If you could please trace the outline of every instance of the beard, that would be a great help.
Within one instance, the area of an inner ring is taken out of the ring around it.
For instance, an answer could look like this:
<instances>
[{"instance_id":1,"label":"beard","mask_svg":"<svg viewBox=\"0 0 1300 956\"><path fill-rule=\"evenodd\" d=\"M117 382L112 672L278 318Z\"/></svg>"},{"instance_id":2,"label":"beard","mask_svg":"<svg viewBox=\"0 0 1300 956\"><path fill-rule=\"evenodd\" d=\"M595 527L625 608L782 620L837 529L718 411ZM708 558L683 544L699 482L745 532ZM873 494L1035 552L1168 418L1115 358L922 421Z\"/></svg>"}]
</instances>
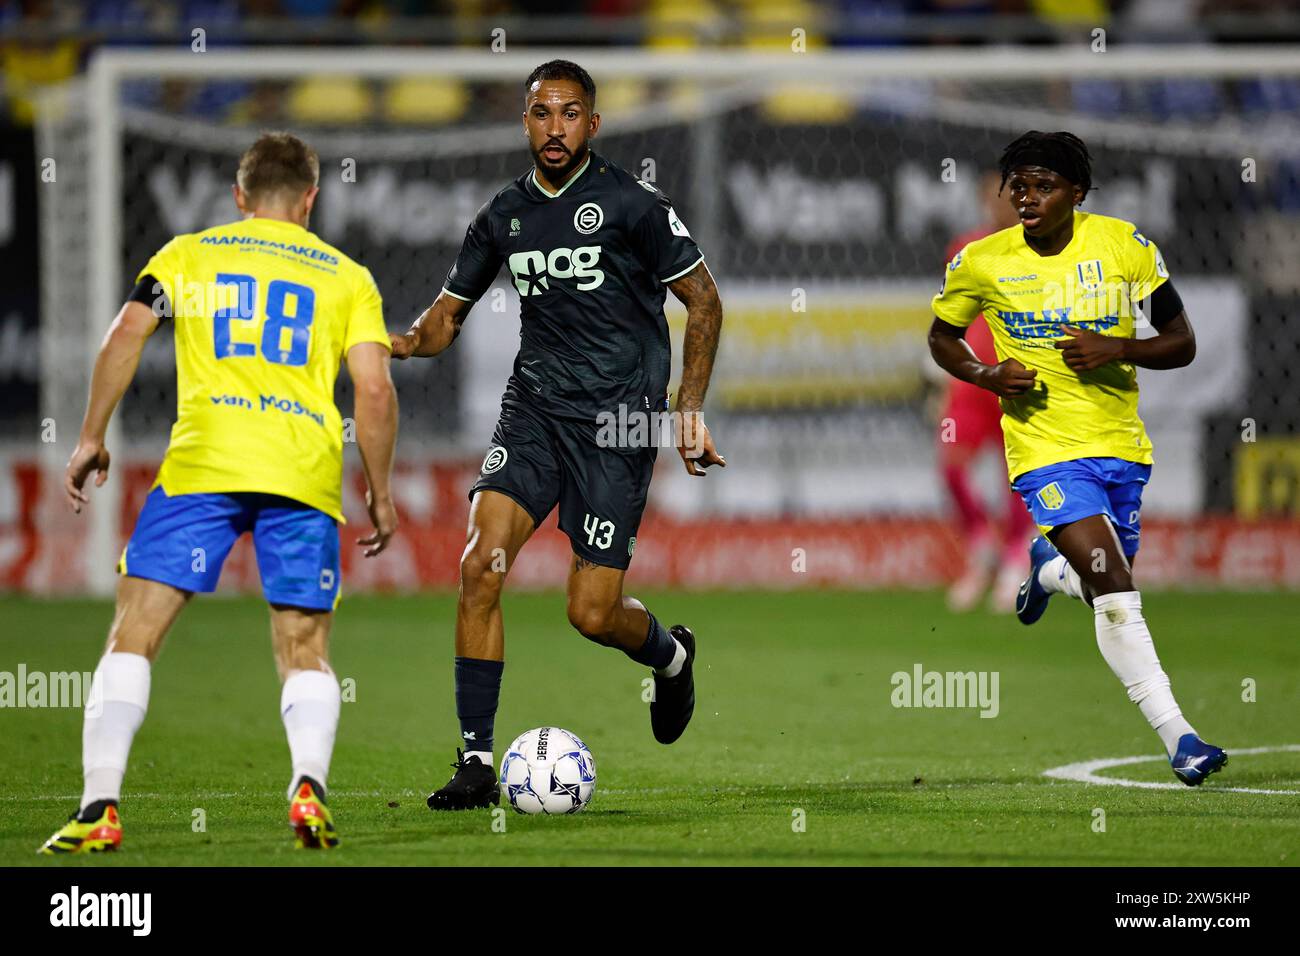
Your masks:
<instances>
[{"instance_id":1,"label":"beard","mask_svg":"<svg viewBox=\"0 0 1300 956\"><path fill-rule=\"evenodd\" d=\"M550 143L543 143L541 148L534 149L530 147L530 151L534 160L535 167L546 172L548 178L555 182L563 181L587 156L590 144L584 143L576 150L570 153L563 166L556 168L545 162L542 156L542 152Z\"/></svg>"}]
</instances>

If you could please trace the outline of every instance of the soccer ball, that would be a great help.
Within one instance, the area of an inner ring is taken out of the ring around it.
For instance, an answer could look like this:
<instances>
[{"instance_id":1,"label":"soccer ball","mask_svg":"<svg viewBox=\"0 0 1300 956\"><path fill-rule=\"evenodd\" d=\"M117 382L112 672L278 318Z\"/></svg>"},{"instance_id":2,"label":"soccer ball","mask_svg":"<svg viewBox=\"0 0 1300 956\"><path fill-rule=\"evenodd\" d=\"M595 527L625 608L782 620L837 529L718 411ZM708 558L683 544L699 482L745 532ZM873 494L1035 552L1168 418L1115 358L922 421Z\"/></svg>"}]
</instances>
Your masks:
<instances>
[{"instance_id":1,"label":"soccer ball","mask_svg":"<svg viewBox=\"0 0 1300 956\"><path fill-rule=\"evenodd\" d=\"M500 772L500 785L511 806L518 812L532 814L569 814L578 812L586 807L594 792L596 777L595 759L584 743L574 734L557 727L541 727L526 732L513 741L502 761Z\"/></svg>"}]
</instances>

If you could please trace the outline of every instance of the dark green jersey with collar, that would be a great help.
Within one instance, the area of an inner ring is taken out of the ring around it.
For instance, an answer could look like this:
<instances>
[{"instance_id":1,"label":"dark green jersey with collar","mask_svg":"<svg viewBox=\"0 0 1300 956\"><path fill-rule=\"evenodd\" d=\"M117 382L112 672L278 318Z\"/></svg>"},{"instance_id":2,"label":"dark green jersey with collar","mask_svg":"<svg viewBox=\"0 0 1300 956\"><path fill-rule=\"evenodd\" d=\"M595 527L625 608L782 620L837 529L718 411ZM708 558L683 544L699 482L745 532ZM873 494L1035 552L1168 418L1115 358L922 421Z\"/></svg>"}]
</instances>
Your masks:
<instances>
[{"instance_id":1,"label":"dark green jersey with collar","mask_svg":"<svg viewBox=\"0 0 1300 956\"><path fill-rule=\"evenodd\" d=\"M505 188L479 210L443 287L450 294L472 302L484 295L504 263L521 300L520 346L504 403L521 402L552 415L593 422L601 412L617 412L618 407L656 411L664 407L670 367L670 343L663 308L666 284L700 264L703 256L662 192L592 152L578 174L554 196L540 188L532 169Z\"/></svg>"}]
</instances>

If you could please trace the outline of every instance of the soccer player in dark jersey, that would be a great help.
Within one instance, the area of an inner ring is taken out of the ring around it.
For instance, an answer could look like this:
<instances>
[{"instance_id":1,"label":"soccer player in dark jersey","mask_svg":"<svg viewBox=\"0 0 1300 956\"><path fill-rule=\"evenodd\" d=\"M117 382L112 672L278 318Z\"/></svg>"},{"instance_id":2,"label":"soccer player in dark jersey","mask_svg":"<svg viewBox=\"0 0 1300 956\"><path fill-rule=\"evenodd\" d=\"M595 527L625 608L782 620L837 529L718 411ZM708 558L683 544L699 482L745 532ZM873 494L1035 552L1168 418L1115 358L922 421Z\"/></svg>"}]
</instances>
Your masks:
<instances>
[{"instance_id":1,"label":"soccer player in dark jersey","mask_svg":"<svg viewBox=\"0 0 1300 956\"><path fill-rule=\"evenodd\" d=\"M708 465L724 465L701 415L720 332L722 312L717 289L701 253L664 193L590 150L600 125L593 80L581 66L554 59L537 67L527 79L523 121L534 165L478 211L439 296L403 336L393 336L393 357L435 356L451 345L474 302L486 292L505 263L521 298L521 341L493 440L472 489L467 545L462 557L456 629L455 692L462 739L452 780L427 799L431 809L467 809L499 802L493 761L493 726L504 662L503 620L499 600L507 570L532 533L558 504L560 529L570 537L574 555L567 583L568 620L587 639L619 650L654 671L655 693L650 707L652 731L660 743L673 743L684 732L694 710L695 635L681 624L666 629L644 605L622 592L656 457L654 428L639 430L648 440L608 440L610 418L656 423L667 408L671 345L662 308L667 288L687 307L682 376L675 416L676 441L689 475L703 476Z\"/></svg>"}]
</instances>

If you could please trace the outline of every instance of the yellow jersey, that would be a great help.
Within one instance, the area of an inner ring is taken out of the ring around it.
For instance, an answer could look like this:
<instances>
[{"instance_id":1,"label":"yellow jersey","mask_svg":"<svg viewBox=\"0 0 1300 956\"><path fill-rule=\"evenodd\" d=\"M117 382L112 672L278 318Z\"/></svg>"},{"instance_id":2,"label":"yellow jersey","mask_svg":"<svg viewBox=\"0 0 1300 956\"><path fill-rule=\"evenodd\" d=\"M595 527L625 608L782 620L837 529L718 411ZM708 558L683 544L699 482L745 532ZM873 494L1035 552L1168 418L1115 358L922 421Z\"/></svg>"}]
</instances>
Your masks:
<instances>
[{"instance_id":1,"label":"yellow jersey","mask_svg":"<svg viewBox=\"0 0 1300 956\"><path fill-rule=\"evenodd\" d=\"M1009 478L1050 464L1090 457L1112 457L1143 464L1152 463L1152 448L1138 410L1138 390L1135 366L1117 361L1087 373L1069 370L1055 344L1068 337L1059 328L1064 323L1116 337L1134 338L1137 304L1170 277L1157 247L1130 222L1075 210L1072 240L1057 256L1042 257L1026 244L1020 224L967 244L946 267L944 283L932 303L935 316L952 325L966 328L982 311L991 330L998 362L1011 357L1037 372L1035 387L1021 397L1000 399Z\"/></svg>"},{"instance_id":2,"label":"yellow jersey","mask_svg":"<svg viewBox=\"0 0 1300 956\"><path fill-rule=\"evenodd\" d=\"M296 223L262 218L251 218L172 239L147 262L136 281L152 274L171 306L176 350L178 408L167 451L155 482L168 494L258 492L289 497L341 520L342 420L333 398L340 362L355 344L372 341L389 348L380 295L370 272Z\"/></svg>"}]
</instances>

